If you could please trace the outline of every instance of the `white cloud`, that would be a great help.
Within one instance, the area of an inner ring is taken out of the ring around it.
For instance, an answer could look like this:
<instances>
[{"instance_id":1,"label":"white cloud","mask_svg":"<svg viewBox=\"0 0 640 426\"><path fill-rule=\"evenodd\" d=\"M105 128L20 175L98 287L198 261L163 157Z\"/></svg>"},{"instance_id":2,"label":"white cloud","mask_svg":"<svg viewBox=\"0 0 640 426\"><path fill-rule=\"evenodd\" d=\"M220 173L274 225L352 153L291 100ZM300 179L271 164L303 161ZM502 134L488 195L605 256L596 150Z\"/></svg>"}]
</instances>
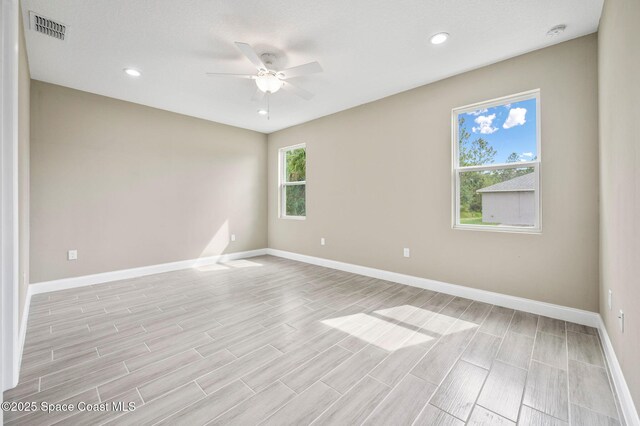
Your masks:
<instances>
[{"instance_id":1,"label":"white cloud","mask_svg":"<svg viewBox=\"0 0 640 426\"><path fill-rule=\"evenodd\" d=\"M472 112L469 112L470 115L478 116L479 115L488 112L488 109L484 108L486 109L477 110Z\"/></svg>"},{"instance_id":2,"label":"white cloud","mask_svg":"<svg viewBox=\"0 0 640 426\"><path fill-rule=\"evenodd\" d=\"M499 129L496 127L492 127L492 123L496 117L496 114L490 114L492 115L485 116L481 115L477 117L474 121L479 127L473 127L472 130L475 133L487 134L491 134L497 131Z\"/></svg>"},{"instance_id":3,"label":"white cloud","mask_svg":"<svg viewBox=\"0 0 640 426\"><path fill-rule=\"evenodd\" d=\"M518 125L522 125L526 123L526 118L525 120L527 110L524 108L514 108L510 109L508 118L504 121L503 128L508 129Z\"/></svg>"},{"instance_id":4,"label":"white cloud","mask_svg":"<svg viewBox=\"0 0 640 426\"><path fill-rule=\"evenodd\" d=\"M534 155L532 152L524 152L519 155L519 161L523 162L527 161L531 161Z\"/></svg>"}]
</instances>

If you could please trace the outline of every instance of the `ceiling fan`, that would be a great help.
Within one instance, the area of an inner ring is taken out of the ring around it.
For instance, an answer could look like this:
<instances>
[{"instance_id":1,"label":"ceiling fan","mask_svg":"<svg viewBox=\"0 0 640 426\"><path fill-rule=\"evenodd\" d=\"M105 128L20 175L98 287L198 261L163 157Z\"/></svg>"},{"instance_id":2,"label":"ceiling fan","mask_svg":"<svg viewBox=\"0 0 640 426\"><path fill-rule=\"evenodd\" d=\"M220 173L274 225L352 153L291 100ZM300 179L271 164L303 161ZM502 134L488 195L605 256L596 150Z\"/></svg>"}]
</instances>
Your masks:
<instances>
[{"instance_id":1,"label":"ceiling fan","mask_svg":"<svg viewBox=\"0 0 640 426\"><path fill-rule=\"evenodd\" d=\"M218 73L208 72L207 75L214 76L227 76L254 80L256 84L257 88L252 100L261 101L266 94L273 94L282 88L299 96L306 100L310 100L314 95L310 92L291 83L288 79L312 74L322 72L322 68L318 62L312 62L279 71L273 69L276 56L271 53L265 53L259 56L249 44L240 42L234 42L238 48L257 69L257 74L248 74Z\"/></svg>"}]
</instances>

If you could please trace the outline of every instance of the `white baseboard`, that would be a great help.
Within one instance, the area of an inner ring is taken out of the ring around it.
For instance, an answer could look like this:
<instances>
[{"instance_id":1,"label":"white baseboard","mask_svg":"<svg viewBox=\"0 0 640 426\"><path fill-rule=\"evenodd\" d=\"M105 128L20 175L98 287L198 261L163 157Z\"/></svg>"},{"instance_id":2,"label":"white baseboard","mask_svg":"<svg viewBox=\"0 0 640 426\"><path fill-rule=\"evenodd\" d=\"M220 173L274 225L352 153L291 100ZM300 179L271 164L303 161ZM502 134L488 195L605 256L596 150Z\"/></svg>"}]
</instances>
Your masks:
<instances>
[{"instance_id":1,"label":"white baseboard","mask_svg":"<svg viewBox=\"0 0 640 426\"><path fill-rule=\"evenodd\" d=\"M381 279L470 299L505 307L524 311L593 327L599 327L600 317L598 313L508 295L443 282L419 277L413 276L347 263L268 248L267 254L316 265Z\"/></svg>"},{"instance_id":2,"label":"white baseboard","mask_svg":"<svg viewBox=\"0 0 640 426\"><path fill-rule=\"evenodd\" d=\"M68 278L30 284L29 289L32 294L37 294L91 285L139 277L190 268L211 265L216 263L248 258L267 254L265 249L254 250L218 255L200 258L141 267L82 276L78 277Z\"/></svg>"},{"instance_id":3,"label":"white baseboard","mask_svg":"<svg viewBox=\"0 0 640 426\"><path fill-rule=\"evenodd\" d=\"M625 421L627 426L640 426L640 419L624 376L602 318L600 316L599 320L600 324L598 328L605 355L617 394Z\"/></svg>"}]
</instances>

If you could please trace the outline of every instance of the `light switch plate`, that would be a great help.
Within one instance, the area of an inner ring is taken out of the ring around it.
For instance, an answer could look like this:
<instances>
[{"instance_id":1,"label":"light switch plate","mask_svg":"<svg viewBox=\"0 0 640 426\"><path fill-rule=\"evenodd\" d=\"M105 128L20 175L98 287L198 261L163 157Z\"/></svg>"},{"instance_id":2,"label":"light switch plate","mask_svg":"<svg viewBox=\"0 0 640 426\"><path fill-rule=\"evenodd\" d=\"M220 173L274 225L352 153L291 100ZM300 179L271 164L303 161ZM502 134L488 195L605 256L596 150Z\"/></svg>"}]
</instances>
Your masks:
<instances>
[{"instance_id":1,"label":"light switch plate","mask_svg":"<svg viewBox=\"0 0 640 426\"><path fill-rule=\"evenodd\" d=\"M235 241L236 241L236 237L235 234L231 234L230 239L232 242Z\"/></svg>"},{"instance_id":2,"label":"light switch plate","mask_svg":"<svg viewBox=\"0 0 640 426\"><path fill-rule=\"evenodd\" d=\"M403 252L404 257L409 258L410 256L410 250L409 248L405 248L404 247Z\"/></svg>"},{"instance_id":3,"label":"light switch plate","mask_svg":"<svg viewBox=\"0 0 640 426\"><path fill-rule=\"evenodd\" d=\"M325 238L321 238L320 241L320 243L323 247L325 244Z\"/></svg>"},{"instance_id":4,"label":"light switch plate","mask_svg":"<svg viewBox=\"0 0 640 426\"><path fill-rule=\"evenodd\" d=\"M67 254L68 254L67 258L69 259L67 260L77 260L78 257L77 250L73 249L75 250L69 250Z\"/></svg>"}]
</instances>

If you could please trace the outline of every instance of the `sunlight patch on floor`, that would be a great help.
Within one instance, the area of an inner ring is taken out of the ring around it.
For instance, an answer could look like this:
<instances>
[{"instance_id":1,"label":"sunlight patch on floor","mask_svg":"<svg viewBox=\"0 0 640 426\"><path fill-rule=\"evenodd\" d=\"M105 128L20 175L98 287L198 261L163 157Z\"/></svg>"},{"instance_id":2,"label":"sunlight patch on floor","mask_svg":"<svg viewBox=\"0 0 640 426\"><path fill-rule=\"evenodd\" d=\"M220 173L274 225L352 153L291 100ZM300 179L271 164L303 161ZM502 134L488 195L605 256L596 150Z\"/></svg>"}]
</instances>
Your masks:
<instances>
[{"instance_id":1,"label":"sunlight patch on floor","mask_svg":"<svg viewBox=\"0 0 640 426\"><path fill-rule=\"evenodd\" d=\"M374 311L374 313L378 315L383 316L391 320L403 321L411 315L415 311L420 309L416 307L411 305L403 305Z\"/></svg>"},{"instance_id":2,"label":"sunlight patch on floor","mask_svg":"<svg viewBox=\"0 0 640 426\"><path fill-rule=\"evenodd\" d=\"M394 351L407 347L421 344L436 339L441 335L451 334L478 327L477 324L439 314L410 305L398 306L374 311L370 313L359 313L351 315L323 320L321 323L344 332L359 339L388 351ZM432 330L429 326L433 320L434 326ZM425 317L429 319L425 325ZM440 325L447 324L445 328ZM453 325L449 326L454 321Z\"/></svg>"},{"instance_id":3,"label":"sunlight patch on floor","mask_svg":"<svg viewBox=\"0 0 640 426\"><path fill-rule=\"evenodd\" d=\"M411 336L415 334L415 330L400 325L394 322L379 318L366 313L359 313L352 315L328 319L322 321L322 323L339 330L366 342L377 346L388 351L400 349L405 346ZM434 338L427 335L423 335L418 339L413 339L412 345L423 343Z\"/></svg>"},{"instance_id":4,"label":"sunlight patch on floor","mask_svg":"<svg viewBox=\"0 0 640 426\"><path fill-rule=\"evenodd\" d=\"M225 270L231 269L229 267L222 264L216 263L217 264L213 264L201 266L197 266L195 269L202 272L207 272Z\"/></svg>"},{"instance_id":5,"label":"sunlight patch on floor","mask_svg":"<svg viewBox=\"0 0 640 426\"><path fill-rule=\"evenodd\" d=\"M219 271L233 269L247 268L262 267L263 265L257 262L244 259L239 259L241 260L236 260L218 263L206 265L198 266L194 267L199 271L204 272Z\"/></svg>"},{"instance_id":6,"label":"sunlight patch on floor","mask_svg":"<svg viewBox=\"0 0 640 426\"><path fill-rule=\"evenodd\" d=\"M255 267L259 267L263 266L263 265L257 262L248 260L246 259L242 259L238 260L231 261L225 262L223 262L223 264L232 268L242 268Z\"/></svg>"}]
</instances>

